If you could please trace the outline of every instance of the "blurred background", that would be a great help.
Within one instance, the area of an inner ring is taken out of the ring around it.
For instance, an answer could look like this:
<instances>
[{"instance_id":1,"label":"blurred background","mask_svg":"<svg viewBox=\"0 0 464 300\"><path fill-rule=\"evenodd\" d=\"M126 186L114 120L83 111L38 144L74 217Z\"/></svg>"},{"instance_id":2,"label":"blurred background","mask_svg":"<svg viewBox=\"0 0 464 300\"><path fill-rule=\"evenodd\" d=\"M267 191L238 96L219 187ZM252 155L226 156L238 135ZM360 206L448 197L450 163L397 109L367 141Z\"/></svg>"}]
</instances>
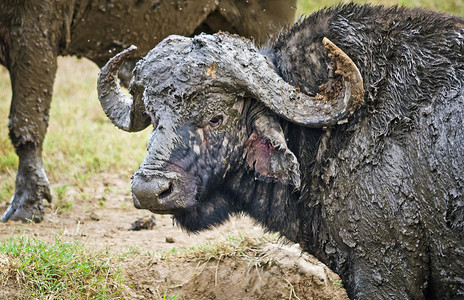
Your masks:
<instances>
[{"instance_id":1,"label":"blurred background","mask_svg":"<svg viewBox=\"0 0 464 300\"><path fill-rule=\"evenodd\" d=\"M464 0L357 0L353 1L321 0L298 0L297 5L298 6L297 15L307 14L313 11L321 9L327 6L336 5L340 3L348 3L352 2L360 4L367 4L365 3L389 6L396 5L410 7L423 7L432 10L446 12L457 15L464 16Z\"/></svg>"}]
</instances>

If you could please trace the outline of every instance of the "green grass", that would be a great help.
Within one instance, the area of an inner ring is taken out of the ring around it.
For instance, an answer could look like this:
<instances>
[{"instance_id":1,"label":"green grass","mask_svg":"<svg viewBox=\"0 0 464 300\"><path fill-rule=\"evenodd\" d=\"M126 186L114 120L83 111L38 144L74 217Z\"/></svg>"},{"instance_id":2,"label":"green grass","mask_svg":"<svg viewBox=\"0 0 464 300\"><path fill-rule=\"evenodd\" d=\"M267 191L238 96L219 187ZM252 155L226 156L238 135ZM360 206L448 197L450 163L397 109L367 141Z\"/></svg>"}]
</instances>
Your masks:
<instances>
[{"instance_id":1,"label":"green grass","mask_svg":"<svg viewBox=\"0 0 464 300\"><path fill-rule=\"evenodd\" d=\"M40 240L27 236L11 237L8 241L0 244L0 257L4 256L0 263L0 281L5 282L12 279L18 282L18 291L21 291L21 298L48 299L108 299L117 297L126 288L122 280L122 272L118 265L118 260L105 251L88 251L82 243L61 241L58 237L51 243L46 243ZM9 264L2 266L1 262L8 258Z\"/></svg>"},{"instance_id":2,"label":"green grass","mask_svg":"<svg viewBox=\"0 0 464 300\"><path fill-rule=\"evenodd\" d=\"M56 186L54 189L56 197L55 201L56 205L56 211L59 212L70 211L74 205L74 202L67 199L66 195L69 185L63 185L59 186Z\"/></svg>"}]
</instances>

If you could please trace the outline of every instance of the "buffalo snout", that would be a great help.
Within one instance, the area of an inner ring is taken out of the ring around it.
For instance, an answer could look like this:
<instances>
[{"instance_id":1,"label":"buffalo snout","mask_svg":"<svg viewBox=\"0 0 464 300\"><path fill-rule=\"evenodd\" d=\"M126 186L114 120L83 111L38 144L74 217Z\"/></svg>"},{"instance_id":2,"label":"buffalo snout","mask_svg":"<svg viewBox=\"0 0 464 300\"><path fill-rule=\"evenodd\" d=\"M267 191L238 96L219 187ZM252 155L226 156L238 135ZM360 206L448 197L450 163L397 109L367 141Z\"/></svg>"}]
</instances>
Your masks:
<instances>
[{"instance_id":1,"label":"buffalo snout","mask_svg":"<svg viewBox=\"0 0 464 300\"><path fill-rule=\"evenodd\" d=\"M176 180L160 176L152 177L148 178L144 176L139 176L135 175L132 184L132 193L134 206L139 209L147 209L153 212L160 213L171 213L182 206L179 202L180 198L175 196L178 194L178 184L176 184Z\"/></svg>"}]
</instances>

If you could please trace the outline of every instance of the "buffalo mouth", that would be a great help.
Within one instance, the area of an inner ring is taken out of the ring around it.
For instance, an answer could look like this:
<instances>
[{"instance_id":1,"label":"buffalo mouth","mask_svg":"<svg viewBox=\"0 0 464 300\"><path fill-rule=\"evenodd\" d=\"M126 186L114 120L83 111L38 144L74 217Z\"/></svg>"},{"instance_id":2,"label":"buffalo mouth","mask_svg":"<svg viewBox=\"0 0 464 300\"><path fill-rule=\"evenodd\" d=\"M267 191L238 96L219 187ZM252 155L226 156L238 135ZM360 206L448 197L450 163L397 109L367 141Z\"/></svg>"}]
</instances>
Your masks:
<instances>
[{"instance_id":1,"label":"buffalo mouth","mask_svg":"<svg viewBox=\"0 0 464 300\"><path fill-rule=\"evenodd\" d=\"M158 199L154 199L153 198L152 203L146 204L147 203L142 204L138 198L133 194L132 193L133 203L135 208L140 209L144 209L148 210L153 213L160 214L174 214L180 210L182 209L180 207L161 205L160 206L157 200Z\"/></svg>"},{"instance_id":2,"label":"buffalo mouth","mask_svg":"<svg viewBox=\"0 0 464 300\"><path fill-rule=\"evenodd\" d=\"M165 209L151 208L146 209L153 213L158 214L168 214L173 215L180 211L180 209Z\"/></svg>"}]
</instances>

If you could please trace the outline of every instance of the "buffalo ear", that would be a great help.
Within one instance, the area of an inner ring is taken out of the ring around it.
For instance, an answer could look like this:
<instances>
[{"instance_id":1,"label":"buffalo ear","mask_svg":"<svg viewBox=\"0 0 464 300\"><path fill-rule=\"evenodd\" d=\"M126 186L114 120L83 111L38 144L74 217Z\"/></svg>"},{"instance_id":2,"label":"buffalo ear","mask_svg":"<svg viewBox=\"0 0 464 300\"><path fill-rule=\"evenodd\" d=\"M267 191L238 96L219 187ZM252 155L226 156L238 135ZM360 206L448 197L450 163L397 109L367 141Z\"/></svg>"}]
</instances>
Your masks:
<instances>
[{"instance_id":1,"label":"buffalo ear","mask_svg":"<svg viewBox=\"0 0 464 300\"><path fill-rule=\"evenodd\" d=\"M292 184L298 189L300 186L300 174L298 161L293 152L288 149L281 127L277 120L274 116L263 114L254 121L252 134L249 137L246 144L244 153L246 161L249 167L254 169L257 174L257 179L262 180L269 180Z\"/></svg>"}]
</instances>

